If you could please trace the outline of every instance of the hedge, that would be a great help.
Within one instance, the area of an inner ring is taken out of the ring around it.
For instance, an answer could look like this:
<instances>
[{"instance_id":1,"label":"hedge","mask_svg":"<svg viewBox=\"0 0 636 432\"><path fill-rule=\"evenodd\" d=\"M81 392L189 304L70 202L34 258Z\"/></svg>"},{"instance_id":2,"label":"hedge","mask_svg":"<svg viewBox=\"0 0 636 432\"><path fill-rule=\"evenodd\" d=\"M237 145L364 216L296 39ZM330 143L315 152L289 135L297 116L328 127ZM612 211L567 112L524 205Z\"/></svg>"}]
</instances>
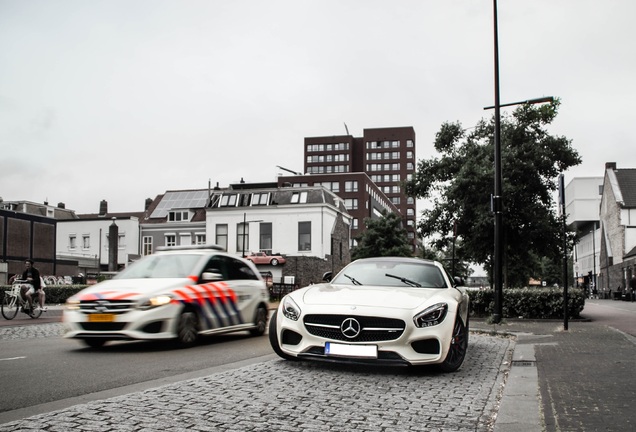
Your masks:
<instances>
[{"instance_id":1,"label":"hedge","mask_svg":"<svg viewBox=\"0 0 636 432\"><path fill-rule=\"evenodd\" d=\"M549 319L564 318L563 295L563 290L556 288L523 288L519 289L503 289L503 297L502 314L504 318ZM471 302L470 311L472 317L484 317L491 316L494 311L494 289L485 289L483 290L468 290ZM568 293L568 318L579 318L584 306L585 299L581 289L570 289Z\"/></svg>"},{"instance_id":2,"label":"hedge","mask_svg":"<svg viewBox=\"0 0 636 432\"><path fill-rule=\"evenodd\" d=\"M46 299L45 298L46 304L53 305L64 304L68 298L75 294L81 290L87 287L89 285L47 285L45 289ZM11 285L0 286L0 290L4 295L4 291L7 291L11 289Z\"/></svg>"}]
</instances>

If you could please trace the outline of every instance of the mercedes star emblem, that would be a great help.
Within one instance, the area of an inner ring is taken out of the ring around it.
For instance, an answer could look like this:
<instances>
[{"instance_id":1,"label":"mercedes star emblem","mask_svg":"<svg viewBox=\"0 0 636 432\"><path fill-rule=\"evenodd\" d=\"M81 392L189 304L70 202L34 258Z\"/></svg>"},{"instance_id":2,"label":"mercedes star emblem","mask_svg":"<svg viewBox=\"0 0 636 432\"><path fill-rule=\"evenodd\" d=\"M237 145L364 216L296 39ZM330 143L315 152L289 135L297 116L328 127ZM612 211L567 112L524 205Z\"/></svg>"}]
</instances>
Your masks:
<instances>
[{"instance_id":1,"label":"mercedes star emblem","mask_svg":"<svg viewBox=\"0 0 636 432\"><path fill-rule=\"evenodd\" d=\"M340 327L342 334L349 339L353 339L359 335L361 330L361 326L359 322L354 318L346 318L342 323Z\"/></svg>"}]
</instances>

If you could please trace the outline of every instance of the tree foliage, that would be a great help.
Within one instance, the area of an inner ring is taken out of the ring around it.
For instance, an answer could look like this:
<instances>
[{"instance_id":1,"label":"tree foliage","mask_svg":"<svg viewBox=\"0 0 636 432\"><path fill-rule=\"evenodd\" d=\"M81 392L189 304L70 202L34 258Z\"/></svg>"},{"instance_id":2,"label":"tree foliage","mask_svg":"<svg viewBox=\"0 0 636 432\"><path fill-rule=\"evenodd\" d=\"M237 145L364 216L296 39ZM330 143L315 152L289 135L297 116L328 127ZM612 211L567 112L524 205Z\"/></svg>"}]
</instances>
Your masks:
<instances>
[{"instance_id":1,"label":"tree foliage","mask_svg":"<svg viewBox=\"0 0 636 432\"><path fill-rule=\"evenodd\" d=\"M556 100L549 104L539 106L527 104L520 106L510 115L501 115L501 142L504 250L504 280L507 286L525 286L538 265L537 259L543 257L557 263L562 253L562 224L552 200L560 173L582 161L568 138L550 135L546 129L556 117L560 101ZM434 147L441 156L419 161L415 177L405 184L406 194L431 201L432 208L425 210L418 225L419 234L440 249L448 246L452 240L454 222L461 241L457 253L459 257L482 265L492 274L494 236L493 217L490 208L490 198L494 190L494 117L487 121L483 119L473 128L464 129L460 123L444 123L436 135Z\"/></svg>"},{"instance_id":2,"label":"tree foliage","mask_svg":"<svg viewBox=\"0 0 636 432\"><path fill-rule=\"evenodd\" d=\"M366 226L366 230L356 239L358 243L351 253L354 260L361 258L383 256L412 256L412 250L408 239L406 230L402 227L402 222L399 216L393 213L384 212L382 217L374 219L369 218L365 218L364 222Z\"/></svg>"}]
</instances>

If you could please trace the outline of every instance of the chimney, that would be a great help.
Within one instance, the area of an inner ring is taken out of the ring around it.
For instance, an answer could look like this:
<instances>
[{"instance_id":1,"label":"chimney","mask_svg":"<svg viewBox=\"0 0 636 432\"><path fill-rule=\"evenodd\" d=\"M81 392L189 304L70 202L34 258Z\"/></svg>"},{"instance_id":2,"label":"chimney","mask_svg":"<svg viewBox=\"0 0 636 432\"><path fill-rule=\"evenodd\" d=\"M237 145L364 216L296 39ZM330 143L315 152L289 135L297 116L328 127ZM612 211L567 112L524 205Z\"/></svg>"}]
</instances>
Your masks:
<instances>
[{"instance_id":1,"label":"chimney","mask_svg":"<svg viewBox=\"0 0 636 432\"><path fill-rule=\"evenodd\" d=\"M99 212L99 216L105 216L108 212L108 204L106 200L102 200L100 203Z\"/></svg>"},{"instance_id":2,"label":"chimney","mask_svg":"<svg viewBox=\"0 0 636 432\"><path fill-rule=\"evenodd\" d=\"M145 210L146 212L152 203L154 201L150 198L146 198L145 203Z\"/></svg>"},{"instance_id":3,"label":"chimney","mask_svg":"<svg viewBox=\"0 0 636 432\"><path fill-rule=\"evenodd\" d=\"M59 202L57 206L57 207L61 209L65 209L65 203L61 202Z\"/></svg>"},{"instance_id":4,"label":"chimney","mask_svg":"<svg viewBox=\"0 0 636 432\"><path fill-rule=\"evenodd\" d=\"M617 166L616 162L608 162L605 164L605 168L606 170L609 169L616 170Z\"/></svg>"}]
</instances>

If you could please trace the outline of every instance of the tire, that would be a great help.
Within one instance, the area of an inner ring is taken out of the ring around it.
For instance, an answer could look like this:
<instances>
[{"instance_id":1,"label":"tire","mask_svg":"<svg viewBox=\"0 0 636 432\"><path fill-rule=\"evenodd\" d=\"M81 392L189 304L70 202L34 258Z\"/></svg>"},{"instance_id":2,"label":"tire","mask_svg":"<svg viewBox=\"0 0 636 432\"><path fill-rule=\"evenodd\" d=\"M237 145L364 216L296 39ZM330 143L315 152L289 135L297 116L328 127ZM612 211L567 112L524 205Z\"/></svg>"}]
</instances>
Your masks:
<instances>
[{"instance_id":1,"label":"tire","mask_svg":"<svg viewBox=\"0 0 636 432\"><path fill-rule=\"evenodd\" d=\"M278 259L274 258L272 258L270 262L272 266L277 266L279 262Z\"/></svg>"},{"instance_id":2,"label":"tire","mask_svg":"<svg viewBox=\"0 0 636 432\"><path fill-rule=\"evenodd\" d=\"M106 339L98 338L89 338L85 339L82 339L82 342L86 345L91 348L100 348L104 346L107 341Z\"/></svg>"},{"instance_id":3,"label":"tire","mask_svg":"<svg viewBox=\"0 0 636 432\"><path fill-rule=\"evenodd\" d=\"M250 331L251 336L261 336L264 334L267 327L267 317L268 313L267 309L263 306L259 306L256 311L255 316L254 323L256 327Z\"/></svg>"},{"instance_id":4,"label":"tire","mask_svg":"<svg viewBox=\"0 0 636 432\"><path fill-rule=\"evenodd\" d=\"M454 372L458 370L464 361L466 355L468 344L468 337L469 331L467 326L463 322L460 316L456 316L455 322L449 350L445 359L439 366L439 369L443 372Z\"/></svg>"},{"instance_id":5,"label":"tire","mask_svg":"<svg viewBox=\"0 0 636 432\"><path fill-rule=\"evenodd\" d=\"M9 320L13 319L17 315L19 308L19 303L17 298L4 293L2 297L1 310L2 315L5 319Z\"/></svg>"},{"instance_id":6,"label":"tire","mask_svg":"<svg viewBox=\"0 0 636 432\"><path fill-rule=\"evenodd\" d=\"M34 299L33 309L29 315L32 319L36 319L40 317L42 313L42 309L40 308L39 304L36 304Z\"/></svg>"},{"instance_id":7,"label":"tire","mask_svg":"<svg viewBox=\"0 0 636 432\"><path fill-rule=\"evenodd\" d=\"M276 311L272 316L270 321L268 333L270 343L275 353L280 357L286 360L297 361L298 359L283 352L280 346L278 339L277 331L277 327L276 323L278 311Z\"/></svg>"},{"instance_id":8,"label":"tire","mask_svg":"<svg viewBox=\"0 0 636 432\"><path fill-rule=\"evenodd\" d=\"M176 340L178 345L183 348L194 346L197 343L199 335L199 320L195 311L190 309L185 309L179 316L177 324L177 336Z\"/></svg>"}]
</instances>

